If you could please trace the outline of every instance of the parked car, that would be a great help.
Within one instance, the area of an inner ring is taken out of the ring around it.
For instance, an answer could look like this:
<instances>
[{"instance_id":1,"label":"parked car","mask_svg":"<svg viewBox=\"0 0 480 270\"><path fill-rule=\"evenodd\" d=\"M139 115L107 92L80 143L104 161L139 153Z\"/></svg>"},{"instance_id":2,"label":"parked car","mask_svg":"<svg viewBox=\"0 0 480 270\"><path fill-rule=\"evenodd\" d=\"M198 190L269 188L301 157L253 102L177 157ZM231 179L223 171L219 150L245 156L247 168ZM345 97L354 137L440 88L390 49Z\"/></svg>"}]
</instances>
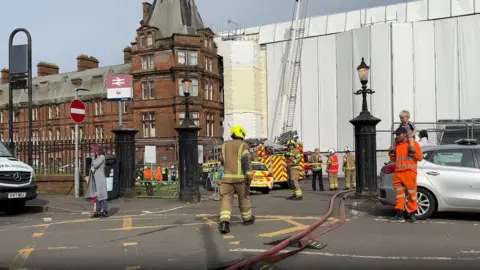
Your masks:
<instances>
[{"instance_id":1,"label":"parked car","mask_svg":"<svg viewBox=\"0 0 480 270\"><path fill-rule=\"evenodd\" d=\"M457 141L453 144L447 145L425 146L423 149L423 155L424 159L418 163L417 182L418 186L417 195L418 204L417 219L425 219L430 217L437 212L450 211L480 211L480 146L475 139L463 139ZM394 162L389 162L381 169L379 185L380 195L379 199L383 204L395 206L396 193L393 187L392 178L395 166Z\"/></svg>"},{"instance_id":2,"label":"parked car","mask_svg":"<svg viewBox=\"0 0 480 270\"><path fill-rule=\"evenodd\" d=\"M0 142L0 211L10 214L15 214L21 212L25 207L27 201L37 198L37 184L35 180L35 174L32 167L16 159L2 142Z\"/></svg>"},{"instance_id":3,"label":"parked car","mask_svg":"<svg viewBox=\"0 0 480 270\"><path fill-rule=\"evenodd\" d=\"M274 183L274 178L273 174L269 170L264 163L258 162L250 162L252 170L253 178L250 188L252 190L260 190L263 194L267 194L273 189Z\"/></svg>"}]
</instances>

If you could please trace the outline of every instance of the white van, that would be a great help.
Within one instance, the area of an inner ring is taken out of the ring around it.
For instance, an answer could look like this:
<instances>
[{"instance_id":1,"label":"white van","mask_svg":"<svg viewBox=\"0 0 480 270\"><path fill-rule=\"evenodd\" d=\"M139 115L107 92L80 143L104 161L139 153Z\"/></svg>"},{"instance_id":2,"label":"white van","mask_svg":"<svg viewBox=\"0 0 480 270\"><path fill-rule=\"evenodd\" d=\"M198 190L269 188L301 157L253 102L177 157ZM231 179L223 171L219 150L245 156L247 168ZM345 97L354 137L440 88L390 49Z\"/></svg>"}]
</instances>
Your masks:
<instances>
[{"instance_id":1,"label":"white van","mask_svg":"<svg viewBox=\"0 0 480 270\"><path fill-rule=\"evenodd\" d=\"M21 212L25 207L26 201L35 199L37 196L37 190L38 186L35 180L35 173L33 168L26 164L16 159L4 144L3 142L0 142L0 211L10 214L15 214Z\"/></svg>"}]
</instances>

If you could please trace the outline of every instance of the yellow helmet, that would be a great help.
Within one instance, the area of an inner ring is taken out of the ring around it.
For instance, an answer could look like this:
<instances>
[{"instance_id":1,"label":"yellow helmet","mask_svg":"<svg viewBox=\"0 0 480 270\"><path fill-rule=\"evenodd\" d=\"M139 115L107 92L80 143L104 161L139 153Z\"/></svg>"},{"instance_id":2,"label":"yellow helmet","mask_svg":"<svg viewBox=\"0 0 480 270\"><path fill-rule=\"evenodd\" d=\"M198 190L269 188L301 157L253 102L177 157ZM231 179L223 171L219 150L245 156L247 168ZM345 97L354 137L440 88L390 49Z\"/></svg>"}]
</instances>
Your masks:
<instances>
[{"instance_id":1,"label":"yellow helmet","mask_svg":"<svg viewBox=\"0 0 480 270\"><path fill-rule=\"evenodd\" d=\"M245 129L241 126L239 125L233 126L230 132L230 136L232 137L236 137L242 139L244 139L246 137L246 133Z\"/></svg>"},{"instance_id":2,"label":"yellow helmet","mask_svg":"<svg viewBox=\"0 0 480 270\"><path fill-rule=\"evenodd\" d=\"M296 144L295 140L291 139L293 140L289 140L287 143L287 147L288 145L292 145L296 146Z\"/></svg>"}]
</instances>

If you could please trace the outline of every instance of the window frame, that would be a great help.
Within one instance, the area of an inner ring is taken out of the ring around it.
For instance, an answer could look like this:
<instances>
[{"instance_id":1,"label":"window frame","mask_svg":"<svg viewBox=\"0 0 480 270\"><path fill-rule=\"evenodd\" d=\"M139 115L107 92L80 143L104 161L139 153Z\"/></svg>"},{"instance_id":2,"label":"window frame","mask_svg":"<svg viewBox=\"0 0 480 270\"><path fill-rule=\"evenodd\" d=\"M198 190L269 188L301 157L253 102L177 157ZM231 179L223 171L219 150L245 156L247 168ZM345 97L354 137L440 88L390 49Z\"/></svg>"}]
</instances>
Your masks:
<instances>
[{"instance_id":1,"label":"window frame","mask_svg":"<svg viewBox=\"0 0 480 270\"><path fill-rule=\"evenodd\" d=\"M149 100L156 99L155 90L156 92L156 81L154 80L146 80L141 82L142 92L142 99L145 100ZM152 88L153 85L153 90ZM147 93L148 95L145 94Z\"/></svg>"},{"instance_id":2,"label":"window frame","mask_svg":"<svg viewBox=\"0 0 480 270\"><path fill-rule=\"evenodd\" d=\"M191 81L190 92L190 96L192 97L196 97L198 96L199 84L199 80L196 78L190 78L192 82ZM178 83L177 84L179 96L184 96L183 90L182 79L184 78L179 78L177 79Z\"/></svg>"},{"instance_id":3,"label":"window frame","mask_svg":"<svg viewBox=\"0 0 480 270\"><path fill-rule=\"evenodd\" d=\"M190 119L193 120L195 125L199 127L200 127L200 112L196 111L190 111ZM180 111L178 115L179 123L180 125L185 118L185 111Z\"/></svg>"},{"instance_id":4,"label":"window frame","mask_svg":"<svg viewBox=\"0 0 480 270\"><path fill-rule=\"evenodd\" d=\"M437 166L448 167L464 168L469 169L479 169L479 168L475 153L474 154L474 149L470 148L452 148L448 149L438 149L429 151L425 153L425 159L429 162ZM467 151L470 153L473 167L463 166L465 165L461 163L461 166L457 166L453 165L436 163L434 161L435 156L440 153L450 152L452 154L456 152L462 153L462 156L461 161L464 159L463 155L465 155Z\"/></svg>"},{"instance_id":5,"label":"window frame","mask_svg":"<svg viewBox=\"0 0 480 270\"><path fill-rule=\"evenodd\" d=\"M152 138L156 137L156 112L152 111L153 112L146 112L142 113L142 125L143 137L146 138Z\"/></svg>"}]
</instances>

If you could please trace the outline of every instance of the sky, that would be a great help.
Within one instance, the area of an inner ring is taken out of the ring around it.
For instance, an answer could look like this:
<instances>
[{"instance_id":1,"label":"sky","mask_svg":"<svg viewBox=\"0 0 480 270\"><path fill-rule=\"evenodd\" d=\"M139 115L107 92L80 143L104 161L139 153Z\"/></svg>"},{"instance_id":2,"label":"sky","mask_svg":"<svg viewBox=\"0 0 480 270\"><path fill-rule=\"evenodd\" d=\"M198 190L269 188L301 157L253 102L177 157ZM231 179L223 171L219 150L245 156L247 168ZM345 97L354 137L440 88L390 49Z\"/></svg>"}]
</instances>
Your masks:
<instances>
[{"instance_id":1,"label":"sky","mask_svg":"<svg viewBox=\"0 0 480 270\"><path fill-rule=\"evenodd\" d=\"M32 53L34 76L36 75L36 64L41 61L56 63L60 68L60 72L70 72L76 70L76 57L81 54L98 57L101 66L123 64L123 49L135 39L135 32L142 17L142 0L84 0L80 1L66 0L14 0L2 5L2 15L0 21L0 68L8 67L8 40L12 31L17 28L26 28L32 35ZM228 30L228 19L244 27L254 26L292 20L295 0L195 0L196 4L199 10L205 25L210 27L214 31ZM313 16L343 12L364 8L406 2L405 0L309 0L307 16ZM22 33L15 35L14 44L26 44L26 38Z\"/></svg>"}]
</instances>

